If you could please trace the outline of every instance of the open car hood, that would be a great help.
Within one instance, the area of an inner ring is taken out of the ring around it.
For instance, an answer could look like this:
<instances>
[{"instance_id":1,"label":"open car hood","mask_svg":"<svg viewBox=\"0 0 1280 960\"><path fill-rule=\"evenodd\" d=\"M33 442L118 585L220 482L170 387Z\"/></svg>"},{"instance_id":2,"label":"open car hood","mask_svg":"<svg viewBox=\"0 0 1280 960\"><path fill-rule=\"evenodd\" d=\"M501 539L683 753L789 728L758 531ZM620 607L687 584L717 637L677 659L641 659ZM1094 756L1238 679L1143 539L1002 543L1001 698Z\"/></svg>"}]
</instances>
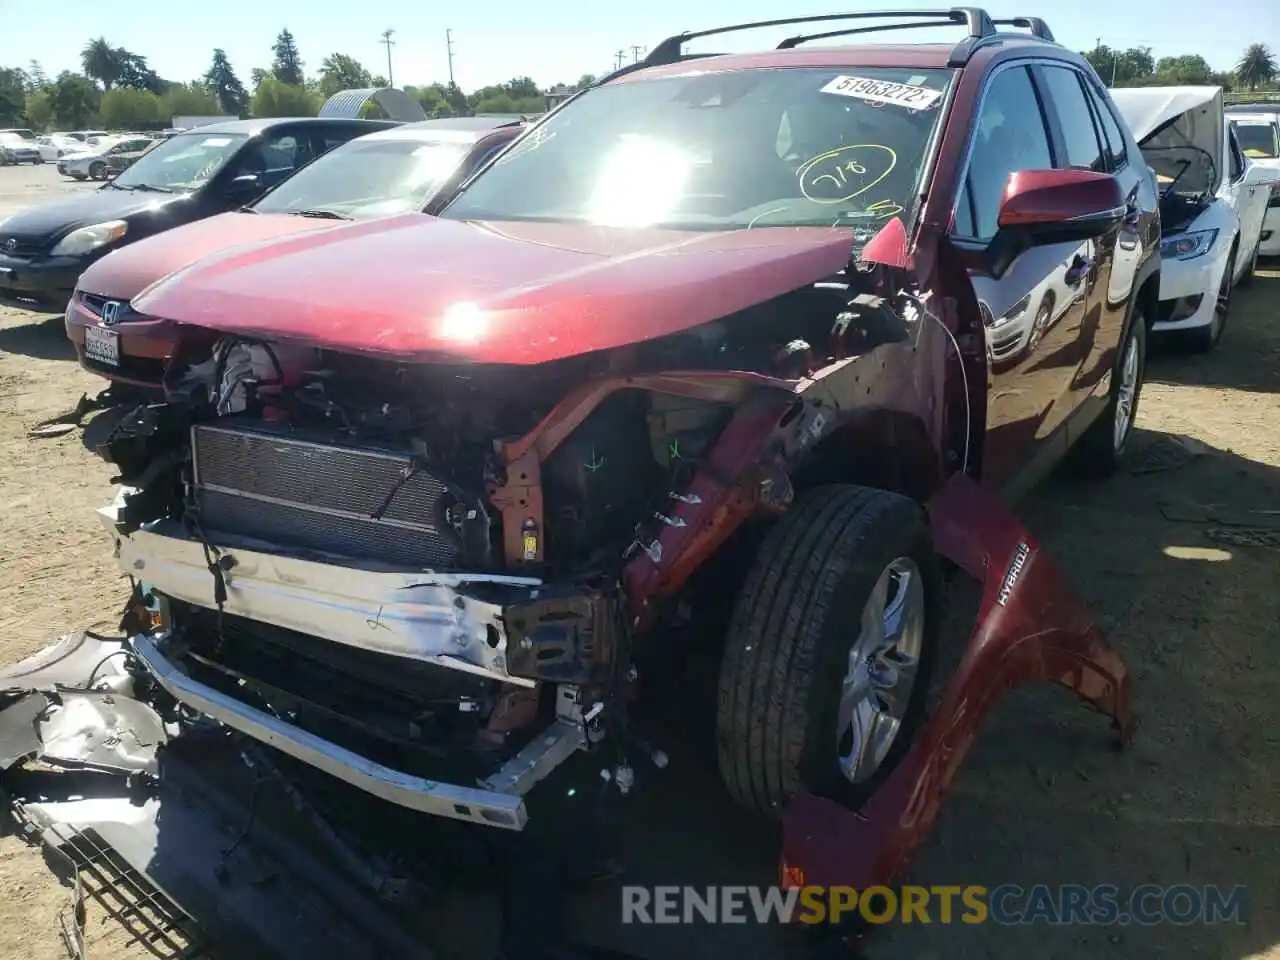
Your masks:
<instances>
[{"instance_id":1,"label":"open car hood","mask_svg":"<svg viewBox=\"0 0 1280 960\"><path fill-rule=\"evenodd\" d=\"M247 336L294 341L329 349L423 361L447 358L489 363L534 364L643 341L692 328L837 274L851 259L853 241L850 231L826 228L779 228L708 232L610 228L578 223L460 222L417 214L353 223L214 254L162 280L133 300L138 311L181 323Z\"/></svg>"},{"instance_id":2,"label":"open car hood","mask_svg":"<svg viewBox=\"0 0 1280 960\"><path fill-rule=\"evenodd\" d=\"M1224 165L1224 111L1221 87L1213 86L1153 87L1112 89L1110 95L1137 140L1147 163L1156 173L1162 191L1170 187L1180 193L1215 193L1221 182Z\"/></svg>"}]
</instances>

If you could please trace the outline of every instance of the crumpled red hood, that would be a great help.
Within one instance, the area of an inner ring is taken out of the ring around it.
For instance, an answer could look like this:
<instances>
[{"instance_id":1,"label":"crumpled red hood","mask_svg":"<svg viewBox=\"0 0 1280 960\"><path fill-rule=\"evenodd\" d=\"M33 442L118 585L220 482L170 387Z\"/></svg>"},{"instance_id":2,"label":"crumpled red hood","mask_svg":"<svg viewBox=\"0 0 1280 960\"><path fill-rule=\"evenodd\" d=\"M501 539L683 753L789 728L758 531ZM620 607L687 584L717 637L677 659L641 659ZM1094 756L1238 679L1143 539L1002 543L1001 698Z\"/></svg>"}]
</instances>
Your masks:
<instances>
[{"instance_id":1,"label":"crumpled red hood","mask_svg":"<svg viewBox=\"0 0 1280 960\"><path fill-rule=\"evenodd\" d=\"M175 321L237 334L299 341L326 348L423 360L444 357L493 363L533 364L658 337L702 324L837 273L848 263L853 242L849 231L823 228L776 228L701 233L556 223L460 222L409 214L381 220L355 223L215 254L169 277L133 301L138 311Z\"/></svg>"},{"instance_id":2,"label":"crumpled red hood","mask_svg":"<svg viewBox=\"0 0 1280 960\"><path fill-rule=\"evenodd\" d=\"M235 246L333 226L334 222L284 214L255 214L231 212L190 223L120 248L90 266L79 278L78 285L82 292L125 301L130 300L158 280L206 255Z\"/></svg>"}]
</instances>

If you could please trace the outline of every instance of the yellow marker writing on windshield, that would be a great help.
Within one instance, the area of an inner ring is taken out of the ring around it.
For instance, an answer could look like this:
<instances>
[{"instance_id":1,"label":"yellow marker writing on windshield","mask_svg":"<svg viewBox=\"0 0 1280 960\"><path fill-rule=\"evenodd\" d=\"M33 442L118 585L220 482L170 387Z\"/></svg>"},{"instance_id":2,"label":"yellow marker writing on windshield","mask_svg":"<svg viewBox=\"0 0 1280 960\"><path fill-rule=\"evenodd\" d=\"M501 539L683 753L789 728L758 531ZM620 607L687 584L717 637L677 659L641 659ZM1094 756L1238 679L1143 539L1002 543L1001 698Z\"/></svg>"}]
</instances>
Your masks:
<instances>
[{"instance_id":1,"label":"yellow marker writing on windshield","mask_svg":"<svg viewBox=\"0 0 1280 960\"><path fill-rule=\"evenodd\" d=\"M858 144L836 148L813 157L800 166L796 174L801 191L805 198L815 203L826 204L845 203L867 192L883 181L896 166L897 158L895 151L886 146L874 144Z\"/></svg>"}]
</instances>

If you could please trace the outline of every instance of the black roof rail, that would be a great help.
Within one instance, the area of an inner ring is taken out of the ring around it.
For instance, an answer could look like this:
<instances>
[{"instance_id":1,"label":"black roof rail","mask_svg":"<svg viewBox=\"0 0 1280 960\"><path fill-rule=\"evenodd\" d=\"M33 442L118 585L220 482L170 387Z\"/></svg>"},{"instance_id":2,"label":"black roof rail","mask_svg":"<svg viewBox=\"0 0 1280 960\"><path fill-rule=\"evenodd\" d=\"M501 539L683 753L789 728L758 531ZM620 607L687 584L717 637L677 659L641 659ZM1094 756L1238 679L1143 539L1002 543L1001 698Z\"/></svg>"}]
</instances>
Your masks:
<instances>
[{"instance_id":1,"label":"black roof rail","mask_svg":"<svg viewBox=\"0 0 1280 960\"><path fill-rule=\"evenodd\" d=\"M788 38L779 43L776 49L792 49L804 43L846 36L871 33L881 31L926 28L938 28L940 24L930 21L915 23L900 23L845 29L814 34L799 35Z\"/></svg>"},{"instance_id":2,"label":"black roof rail","mask_svg":"<svg viewBox=\"0 0 1280 960\"><path fill-rule=\"evenodd\" d=\"M993 36L997 33L993 20L985 10L975 7L956 7L945 10L874 10L839 14L817 15L740 23L706 30L682 33L666 38L653 48L640 64L646 67L675 63L683 59L683 44L698 38L746 30L800 24L883 18L911 18L911 26L916 26L919 19L924 18L965 24L970 42ZM895 29L887 25L881 29Z\"/></svg>"},{"instance_id":3,"label":"black roof rail","mask_svg":"<svg viewBox=\"0 0 1280 960\"><path fill-rule=\"evenodd\" d=\"M1017 17L1013 18L992 20L996 26L1010 26L1029 30L1034 37L1049 42L1056 42L1053 34L1047 24L1042 18L1034 17Z\"/></svg>"}]
</instances>

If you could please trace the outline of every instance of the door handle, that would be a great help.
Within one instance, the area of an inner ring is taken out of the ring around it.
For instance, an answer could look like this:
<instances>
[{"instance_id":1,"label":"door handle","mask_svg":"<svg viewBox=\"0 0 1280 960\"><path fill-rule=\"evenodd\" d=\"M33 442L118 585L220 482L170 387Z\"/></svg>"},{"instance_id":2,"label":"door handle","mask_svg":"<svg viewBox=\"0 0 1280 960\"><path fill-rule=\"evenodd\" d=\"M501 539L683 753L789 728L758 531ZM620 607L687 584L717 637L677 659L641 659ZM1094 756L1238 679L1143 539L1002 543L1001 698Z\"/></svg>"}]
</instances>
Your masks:
<instances>
[{"instance_id":1,"label":"door handle","mask_svg":"<svg viewBox=\"0 0 1280 960\"><path fill-rule=\"evenodd\" d=\"M1073 259L1064 276L1065 282L1070 286L1077 286L1092 269L1095 263L1094 259L1077 254Z\"/></svg>"}]
</instances>

